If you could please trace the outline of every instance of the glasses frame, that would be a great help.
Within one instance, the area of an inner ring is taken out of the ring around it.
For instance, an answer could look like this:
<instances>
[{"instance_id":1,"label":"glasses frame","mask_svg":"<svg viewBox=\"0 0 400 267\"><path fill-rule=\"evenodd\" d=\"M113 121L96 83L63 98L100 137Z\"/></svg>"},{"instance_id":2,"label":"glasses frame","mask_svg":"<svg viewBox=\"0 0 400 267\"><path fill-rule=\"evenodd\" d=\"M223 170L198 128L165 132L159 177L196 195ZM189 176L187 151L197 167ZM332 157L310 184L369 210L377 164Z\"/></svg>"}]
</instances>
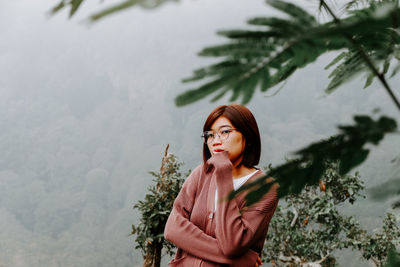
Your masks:
<instances>
[{"instance_id":1,"label":"glasses frame","mask_svg":"<svg viewBox=\"0 0 400 267\"><path fill-rule=\"evenodd\" d=\"M228 140L229 136L232 131L239 131L238 129L234 128L223 127L216 132L212 131L207 131L203 132L201 136L203 140L204 144L208 145L208 144L212 143L212 142L216 137L217 134L219 138L219 139L225 141L223 140ZM206 139L206 133L209 132L213 132L215 133L213 138L209 139ZM226 135L223 139L220 133L221 131L225 131L223 130L227 130L231 131Z\"/></svg>"}]
</instances>

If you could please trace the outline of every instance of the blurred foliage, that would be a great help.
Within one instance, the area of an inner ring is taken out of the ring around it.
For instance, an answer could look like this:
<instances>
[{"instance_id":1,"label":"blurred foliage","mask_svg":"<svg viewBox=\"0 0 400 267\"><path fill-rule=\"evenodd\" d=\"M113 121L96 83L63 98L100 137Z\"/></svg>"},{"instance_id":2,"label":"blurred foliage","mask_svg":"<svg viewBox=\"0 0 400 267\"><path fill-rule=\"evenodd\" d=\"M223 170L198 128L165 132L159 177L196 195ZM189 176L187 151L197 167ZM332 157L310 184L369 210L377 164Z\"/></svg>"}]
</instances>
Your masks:
<instances>
[{"instance_id":1,"label":"blurred foliage","mask_svg":"<svg viewBox=\"0 0 400 267\"><path fill-rule=\"evenodd\" d=\"M166 248L166 253L173 255L174 251L174 245L164 239L164 228L173 206L173 203L181 188L186 177L190 173L183 174L179 171L182 165L173 154L168 154L168 145L161 164L160 172L150 172L156 179L156 184L148 188L149 192L145 197L144 201L140 201L133 207L139 210L142 216L138 225L132 225L132 234L137 235L135 240L137 244L136 249L141 249L144 260L144 267L153 267L160 266L161 252L162 248Z\"/></svg>"},{"instance_id":2,"label":"blurred foliage","mask_svg":"<svg viewBox=\"0 0 400 267\"><path fill-rule=\"evenodd\" d=\"M231 193L231 198L243 191L249 191L246 197L248 206L260 200L265 193L272 186L272 182L267 182L267 177L275 177L274 183L278 183L280 187L278 193L280 197L290 194L300 193L304 186L309 185L317 184L326 170L325 161L329 160L340 162L338 171L340 175L346 174L353 168L362 163L367 157L370 150L364 147L368 144L378 145L383 138L385 134L396 131L397 125L396 120L383 116L376 120L374 120L368 116L354 116L356 124L339 126L341 133L324 140L312 144L294 153L296 157L283 164L273 168L263 177L242 187L236 191Z\"/></svg>"},{"instance_id":3,"label":"blurred foliage","mask_svg":"<svg viewBox=\"0 0 400 267\"><path fill-rule=\"evenodd\" d=\"M357 246L362 249L362 256L366 259L372 259L376 266L383 266L386 260L389 251L393 254L396 248L400 246L400 230L394 214L387 213L383 220L382 230L374 235L365 235L365 233L361 232L360 237L356 237L362 242ZM392 255L389 262L395 263ZM399 262L397 261L397 267Z\"/></svg>"},{"instance_id":4,"label":"blurred foliage","mask_svg":"<svg viewBox=\"0 0 400 267\"><path fill-rule=\"evenodd\" d=\"M394 177L396 178L391 179L388 181L372 188L370 191L373 199L379 200L383 200L389 198L389 197L393 197L400 194L400 178L398 177ZM400 204L400 200L398 200L391 206L394 208L398 208Z\"/></svg>"},{"instance_id":5,"label":"blurred foliage","mask_svg":"<svg viewBox=\"0 0 400 267\"><path fill-rule=\"evenodd\" d=\"M389 0L383 1L374 1L366 8L356 10L349 9L345 18L324 23L319 23L317 18L298 6L288 2L274 0L268 2L271 6L284 13L287 17L258 17L248 20L248 24L256 28L252 30L231 30L218 32L228 38L229 43L206 48L200 52L200 56L223 58L220 62L194 71L193 76L184 80L184 82L205 81L203 85L195 89L187 91L176 98L176 105L181 106L195 102L211 94L216 94L212 101L218 100L228 92L232 93L230 101L237 101L240 96L244 105L249 102L258 87L263 92L289 78L295 71L312 63L320 56L330 51L343 51L326 68L336 66L329 76L331 80L325 92L331 92L345 82L362 72L366 72L368 77L365 87L371 84L375 74L365 60L370 61L381 68L381 76L387 73L392 62L398 63L392 72L392 77L400 68L399 62L400 56L400 36L397 30L400 24L400 9L396 1Z\"/></svg>"},{"instance_id":6,"label":"blurred foliage","mask_svg":"<svg viewBox=\"0 0 400 267\"><path fill-rule=\"evenodd\" d=\"M399 266L400 260L400 253L396 252L393 248L392 251L391 249L387 258L386 267L395 267Z\"/></svg>"},{"instance_id":7,"label":"blurred foliage","mask_svg":"<svg viewBox=\"0 0 400 267\"><path fill-rule=\"evenodd\" d=\"M102 18L110 15L127 9L136 6L147 9L150 9L158 7L167 2L177 2L180 0L127 0L114 4L95 13L91 15L89 19L93 22ZM74 16L85 0L61 0L57 5L53 7L50 11L51 14L55 14L58 13L62 10L69 8L69 17ZM102 3L103 1L99 1Z\"/></svg>"},{"instance_id":8,"label":"blurred foliage","mask_svg":"<svg viewBox=\"0 0 400 267\"><path fill-rule=\"evenodd\" d=\"M271 262L275 266L320 266L335 266L336 260L333 251L349 248L360 251L364 260L370 260L377 266L383 266L389 252L400 244L400 232L394 216L388 213L384 219L382 228L380 232L372 235L362 228L354 217L342 215L337 208L347 201L353 204L357 197L362 196L359 192L365 188L357 172L353 175L340 175L340 167L338 162L326 161L325 165L326 169L318 185L307 186L298 194L290 194L286 195L274 215L270 223L267 239L263 252L263 259L267 262Z\"/></svg>"}]
</instances>

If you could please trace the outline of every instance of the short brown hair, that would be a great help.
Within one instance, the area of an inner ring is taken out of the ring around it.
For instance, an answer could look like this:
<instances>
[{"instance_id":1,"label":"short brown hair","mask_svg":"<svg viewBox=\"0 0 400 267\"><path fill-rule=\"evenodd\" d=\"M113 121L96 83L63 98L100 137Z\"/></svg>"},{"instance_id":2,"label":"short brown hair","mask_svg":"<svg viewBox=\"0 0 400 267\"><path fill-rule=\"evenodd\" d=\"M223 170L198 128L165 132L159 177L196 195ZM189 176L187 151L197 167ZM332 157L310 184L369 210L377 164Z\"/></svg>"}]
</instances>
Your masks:
<instances>
[{"instance_id":1,"label":"short brown hair","mask_svg":"<svg viewBox=\"0 0 400 267\"><path fill-rule=\"evenodd\" d=\"M249 168L256 166L259 162L261 151L261 141L259 131L256 120L253 115L249 109L241 105L235 104L229 105L223 105L219 106L212 111L207 118L204 124L203 128L203 132L210 130L212 125L218 118L222 116L227 118L238 131L242 134L245 139L245 146L244 155L241 164ZM203 144L203 159L204 163L212 156L208 148L207 144Z\"/></svg>"}]
</instances>

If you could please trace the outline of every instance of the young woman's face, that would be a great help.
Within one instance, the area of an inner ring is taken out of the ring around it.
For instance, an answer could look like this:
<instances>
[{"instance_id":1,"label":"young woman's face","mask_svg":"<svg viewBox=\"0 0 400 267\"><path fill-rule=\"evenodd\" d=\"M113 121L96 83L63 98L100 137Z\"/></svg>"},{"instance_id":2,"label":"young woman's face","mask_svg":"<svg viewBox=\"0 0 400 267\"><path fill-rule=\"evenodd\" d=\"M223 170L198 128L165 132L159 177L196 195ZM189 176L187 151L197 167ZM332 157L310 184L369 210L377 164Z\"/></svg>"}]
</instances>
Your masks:
<instances>
[{"instance_id":1,"label":"young woman's face","mask_svg":"<svg viewBox=\"0 0 400 267\"><path fill-rule=\"evenodd\" d=\"M214 133L214 139L207 144L211 155L213 155L222 151L227 151L231 162L235 166L242 161L243 155L245 148L245 140L242 134L238 131L232 129L235 129L230 120L222 116L217 119L213 123L210 130ZM227 139L223 140L217 133L223 134L229 133Z\"/></svg>"}]
</instances>

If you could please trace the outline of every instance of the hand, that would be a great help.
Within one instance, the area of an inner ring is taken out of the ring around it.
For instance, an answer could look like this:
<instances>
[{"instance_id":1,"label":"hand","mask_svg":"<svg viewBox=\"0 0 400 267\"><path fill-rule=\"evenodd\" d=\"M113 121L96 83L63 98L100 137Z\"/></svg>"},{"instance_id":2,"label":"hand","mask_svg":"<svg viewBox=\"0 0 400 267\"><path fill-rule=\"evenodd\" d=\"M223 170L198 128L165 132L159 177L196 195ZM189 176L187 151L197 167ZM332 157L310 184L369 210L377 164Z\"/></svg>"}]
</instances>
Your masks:
<instances>
[{"instance_id":1,"label":"hand","mask_svg":"<svg viewBox=\"0 0 400 267\"><path fill-rule=\"evenodd\" d=\"M258 255L255 265L255 267L258 267L262 265L262 262L260 257Z\"/></svg>"},{"instance_id":2,"label":"hand","mask_svg":"<svg viewBox=\"0 0 400 267\"><path fill-rule=\"evenodd\" d=\"M223 151L221 152L215 153L212 157L208 159L206 163L208 167L208 169L211 169L213 167L216 169L232 168L232 164L230 160L229 159L228 153L227 151Z\"/></svg>"}]
</instances>

